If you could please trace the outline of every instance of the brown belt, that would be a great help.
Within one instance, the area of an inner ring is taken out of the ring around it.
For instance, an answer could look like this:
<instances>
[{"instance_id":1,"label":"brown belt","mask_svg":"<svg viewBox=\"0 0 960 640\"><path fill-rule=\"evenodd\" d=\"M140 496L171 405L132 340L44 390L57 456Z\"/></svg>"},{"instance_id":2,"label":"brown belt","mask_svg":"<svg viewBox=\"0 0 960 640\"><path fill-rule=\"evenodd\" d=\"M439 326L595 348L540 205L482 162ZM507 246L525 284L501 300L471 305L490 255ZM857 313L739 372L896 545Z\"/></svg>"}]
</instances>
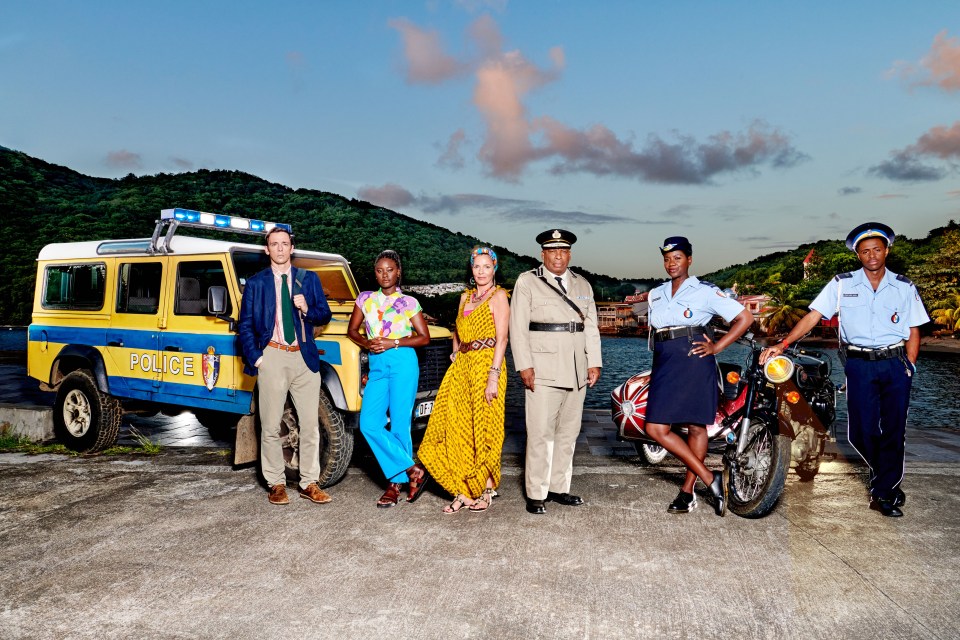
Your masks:
<instances>
[{"instance_id":1,"label":"brown belt","mask_svg":"<svg viewBox=\"0 0 960 640\"><path fill-rule=\"evenodd\" d=\"M488 338L486 339L476 340L469 342L461 342L459 346L459 352L461 353L495 347L496 345L496 338Z\"/></svg>"},{"instance_id":2,"label":"brown belt","mask_svg":"<svg viewBox=\"0 0 960 640\"><path fill-rule=\"evenodd\" d=\"M267 346L278 349L282 351L289 352L297 352L301 349L299 345L285 345L274 341L270 341Z\"/></svg>"}]
</instances>

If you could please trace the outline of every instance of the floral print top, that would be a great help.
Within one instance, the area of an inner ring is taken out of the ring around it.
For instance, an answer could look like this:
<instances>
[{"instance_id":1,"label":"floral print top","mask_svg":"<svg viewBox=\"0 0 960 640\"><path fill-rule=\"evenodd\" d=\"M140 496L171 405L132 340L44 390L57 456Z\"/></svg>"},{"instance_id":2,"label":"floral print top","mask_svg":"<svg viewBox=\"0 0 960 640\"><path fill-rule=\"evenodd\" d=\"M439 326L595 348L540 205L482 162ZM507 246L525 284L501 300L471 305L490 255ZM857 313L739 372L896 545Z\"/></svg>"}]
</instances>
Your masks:
<instances>
[{"instance_id":1,"label":"floral print top","mask_svg":"<svg viewBox=\"0 0 960 640\"><path fill-rule=\"evenodd\" d=\"M362 292L358 297L356 303L365 316L364 329L368 338L382 337L392 339L408 337L413 333L412 318L422 311L420 304L415 298L405 295L398 289L389 296L383 295L382 290Z\"/></svg>"}]
</instances>

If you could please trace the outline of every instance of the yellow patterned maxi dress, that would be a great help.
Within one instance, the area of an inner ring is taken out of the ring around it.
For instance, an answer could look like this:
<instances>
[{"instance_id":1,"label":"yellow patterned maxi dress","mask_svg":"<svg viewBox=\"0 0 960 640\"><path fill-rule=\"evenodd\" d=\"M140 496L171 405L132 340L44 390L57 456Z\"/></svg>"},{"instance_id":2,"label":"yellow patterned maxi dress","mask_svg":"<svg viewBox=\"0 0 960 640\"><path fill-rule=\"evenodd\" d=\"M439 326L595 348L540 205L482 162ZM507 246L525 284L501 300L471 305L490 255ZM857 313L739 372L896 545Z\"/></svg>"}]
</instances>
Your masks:
<instances>
[{"instance_id":1,"label":"yellow patterned maxi dress","mask_svg":"<svg viewBox=\"0 0 960 640\"><path fill-rule=\"evenodd\" d=\"M487 477L493 478L493 487L499 486L501 475L501 455L504 438L504 413L507 372L500 373L497 397L488 405L484 395L494 355L495 329L492 311L489 305L492 294L465 318L462 313L467 296L458 310L456 329L461 344L484 342L491 346L460 353L445 374L418 453L419 460L443 488L454 496L462 494L470 498L478 498L486 487Z\"/></svg>"}]
</instances>

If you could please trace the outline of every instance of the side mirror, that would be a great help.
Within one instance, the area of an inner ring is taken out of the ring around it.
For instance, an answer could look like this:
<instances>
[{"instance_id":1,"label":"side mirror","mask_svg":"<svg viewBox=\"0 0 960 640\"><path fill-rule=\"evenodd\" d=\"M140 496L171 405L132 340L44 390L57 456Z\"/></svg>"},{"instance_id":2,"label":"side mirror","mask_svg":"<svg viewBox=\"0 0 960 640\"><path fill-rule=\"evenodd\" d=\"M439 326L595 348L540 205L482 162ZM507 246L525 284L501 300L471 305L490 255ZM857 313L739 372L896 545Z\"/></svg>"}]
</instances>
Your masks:
<instances>
[{"instance_id":1,"label":"side mirror","mask_svg":"<svg viewBox=\"0 0 960 640\"><path fill-rule=\"evenodd\" d=\"M207 292L207 308L209 314L218 317L224 314L226 310L227 298L228 295L226 287L220 286L210 286Z\"/></svg>"}]
</instances>

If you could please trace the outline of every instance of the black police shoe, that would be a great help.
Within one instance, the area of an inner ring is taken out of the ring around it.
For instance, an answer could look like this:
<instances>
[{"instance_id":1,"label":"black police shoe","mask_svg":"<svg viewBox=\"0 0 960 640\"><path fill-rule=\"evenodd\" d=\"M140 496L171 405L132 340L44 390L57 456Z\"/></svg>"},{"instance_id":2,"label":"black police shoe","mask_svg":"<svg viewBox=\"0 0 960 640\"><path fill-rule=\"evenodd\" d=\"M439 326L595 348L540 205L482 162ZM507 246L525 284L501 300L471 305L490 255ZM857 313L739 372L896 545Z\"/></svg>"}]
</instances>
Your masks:
<instances>
[{"instance_id":1,"label":"black police shoe","mask_svg":"<svg viewBox=\"0 0 960 640\"><path fill-rule=\"evenodd\" d=\"M668 513L676 513L678 514L690 512L698 506L698 502L695 494L679 491L677 498L668 506Z\"/></svg>"},{"instance_id":2,"label":"black police shoe","mask_svg":"<svg viewBox=\"0 0 960 640\"><path fill-rule=\"evenodd\" d=\"M569 494L570 493L560 493L548 492L547 497L547 501L552 501L565 506L578 506L584 504L584 502L581 497Z\"/></svg>"},{"instance_id":3,"label":"black police shoe","mask_svg":"<svg viewBox=\"0 0 960 640\"><path fill-rule=\"evenodd\" d=\"M902 517L903 513L896 505L894 500L886 500L874 498L871 498L870 505L871 510L879 511L883 515L887 517Z\"/></svg>"},{"instance_id":4,"label":"black police shoe","mask_svg":"<svg viewBox=\"0 0 960 640\"><path fill-rule=\"evenodd\" d=\"M892 501L894 507L900 507L905 505L906 498L905 494L901 489L897 488L894 493Z\"/></svg>"},{"instance_id":5,"label":"black police shoe","mask_svg":"<svg viewBox=\"0 0 960 640\"><path fill-rule=\"evenodd\" d=\"M527 512L533 514L538 515L542 515L546 513L546 512L543 500L539 500L527 499L526 504L526 508Z\"/></svg>"},{"instance_id":6,"label":"black police shoe","mask_svg":"<svg viewBox=\"0 0 960 640\"><path fill-rule=\"evenodd\" d=\"M723 475L721 471L715 471L713 480L708 487L714 499L714 506L716 515L723 517L725 515L727 503L727 488L723 481Z\"/></svg>"}]
</instances>

